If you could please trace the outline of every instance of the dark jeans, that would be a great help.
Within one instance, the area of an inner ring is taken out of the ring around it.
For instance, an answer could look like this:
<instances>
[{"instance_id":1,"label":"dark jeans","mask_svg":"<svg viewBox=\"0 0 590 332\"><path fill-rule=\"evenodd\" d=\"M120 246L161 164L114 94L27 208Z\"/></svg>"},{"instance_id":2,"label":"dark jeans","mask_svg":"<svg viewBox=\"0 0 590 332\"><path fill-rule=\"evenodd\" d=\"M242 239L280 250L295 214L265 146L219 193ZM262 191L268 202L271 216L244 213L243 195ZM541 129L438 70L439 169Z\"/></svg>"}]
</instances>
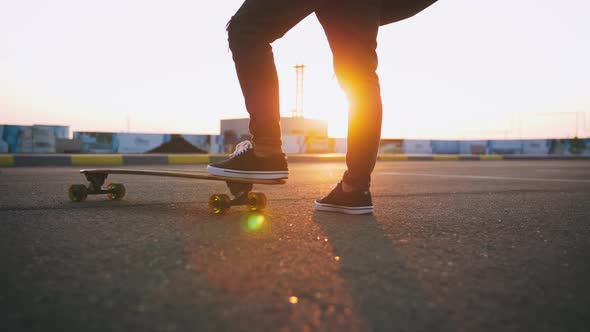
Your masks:
<instances>
[{"instance_id":1,"label":"dark jeans","mask_svg":"<svg viewBox=\"0 0 590 332\"><path fill-rule=\"evenodd\" d=\"M294 26L310 14L315 13L325 32L333 54L334 69L340 85L344 91L350 104L346 162L348 169L344 175L344 182L363 189L368 189L370 185L370 175L374 168L379 147L382 119L382 107L379 80L376 71L378 63L376 51L378 29L381 24L382 5L386 3L400 2L406 11L409 3L413 4L426 2L431 3L436 0L352 0L246 0L228 23L228 38L241 88L245 99L246 107L250 115L250 132L256 145L273 146L280 148L281 144L278 79L270 43L281 37ZM388 21L400 20L396 18Z\"/></svg>"}]
</instances>

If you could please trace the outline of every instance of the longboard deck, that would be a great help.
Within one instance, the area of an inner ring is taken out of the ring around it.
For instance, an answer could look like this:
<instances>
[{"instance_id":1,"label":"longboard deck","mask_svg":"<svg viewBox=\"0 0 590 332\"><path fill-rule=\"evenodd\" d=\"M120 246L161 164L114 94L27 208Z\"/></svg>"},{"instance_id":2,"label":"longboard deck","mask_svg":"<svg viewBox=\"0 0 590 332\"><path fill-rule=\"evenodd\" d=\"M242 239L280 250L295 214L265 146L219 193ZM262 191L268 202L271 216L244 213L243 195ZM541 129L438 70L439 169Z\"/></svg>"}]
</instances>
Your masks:
<instances>
[{"instance_id":1,"label":"longboard deck","mask_svg":"<svg viewBox=\"0 0 590 332\"><path fill-rule=\"evenodd\" d=\"M258 179L242 178L226 177L213 175L205 171L191 170L176 170L154 169L135 169L113 168L102 168L100 169L86 169L80 170L80 174L114 174L135 175L156 176L167 177L186 178L206 180L231 182L236 183L264 184L269 185L277 185L286 183L286 179Z\"/></svg>"}]
</instances>

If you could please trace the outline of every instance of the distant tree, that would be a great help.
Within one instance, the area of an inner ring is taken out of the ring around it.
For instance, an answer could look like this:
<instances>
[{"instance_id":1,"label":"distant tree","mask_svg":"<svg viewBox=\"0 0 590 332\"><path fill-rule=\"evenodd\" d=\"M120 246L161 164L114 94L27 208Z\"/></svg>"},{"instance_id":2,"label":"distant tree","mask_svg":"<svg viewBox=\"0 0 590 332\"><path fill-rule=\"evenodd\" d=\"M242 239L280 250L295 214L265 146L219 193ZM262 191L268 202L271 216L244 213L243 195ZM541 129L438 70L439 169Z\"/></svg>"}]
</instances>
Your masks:
<instances>
[{"instance_id":1,"label":"distant tree","mask_svg":"<svg viewBox=\"0 0 590 332\"><path fill-rule=\"evenodd\" d=\"M569 152L573 154L579 154L583 152L583 151L586 147L586 145L583 139L579 139L577 136L569 140Z\"/></svg>"}]
</instances>

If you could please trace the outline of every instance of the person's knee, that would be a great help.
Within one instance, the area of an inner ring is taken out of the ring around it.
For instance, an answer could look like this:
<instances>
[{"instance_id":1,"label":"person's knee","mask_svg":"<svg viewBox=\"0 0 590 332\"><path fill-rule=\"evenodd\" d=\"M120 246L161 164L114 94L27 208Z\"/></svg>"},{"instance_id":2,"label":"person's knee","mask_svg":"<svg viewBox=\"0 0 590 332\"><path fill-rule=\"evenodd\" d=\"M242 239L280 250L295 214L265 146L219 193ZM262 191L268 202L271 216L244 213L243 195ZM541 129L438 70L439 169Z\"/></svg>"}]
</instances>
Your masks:
<instances>
[{"instance_id":1,"label":"person's knee","mask_svg":"<svg viewBox=\"0 0 590 332\"><path fill-rule=\"evenodd\" d=\"M338 56L334 56L334 70L339 82L342 86L362 84L372 85L379 82L376 74L377 66L377 56L375 52L360 52L357 50L349 50L346 52L339 52Z\"/></svg>"},{"instance_id":2,"label":"person's knee","mask_svg":"<svg viewBox=\"0 0 590 332\"><path fill-rule=\"evenodd\" d=\"M238 49L239 45L243 44L243 43L239 41L244 38L242 34L240 34L240 26L239 22L234 18L236 17L232 17L228 23L227 22L226 28L228 40L228 44L231 51L234 52Z\"/></svg>"},{"instance_id":3,"label":"person's knee","mask_svg":"<svg viewBox=\"0 0 590 332\"><path fill-rule=\"evenodd\" d=\"M379 79L375 70L369 66L365 66L356 64L336 65L335 63L334 69L339 85L350 98L350 94L354 95L361 94L371 94L379 90Z\"/></svg>"},{"instance_id":4,"label":"person's knee","mask_svg":"<svg viewBox=\"0 0 590 332\"><path fill-rule=\"evenodd\" d=\"M235 53L245 49L249 49L257 45L264 44L265 42L262 37L262 34L256 33L256 29L255 29L235 16L233 16L228 23L226 27L227 32L228 36L228 42L230 50Z\"/></svg>"}]
</instances>

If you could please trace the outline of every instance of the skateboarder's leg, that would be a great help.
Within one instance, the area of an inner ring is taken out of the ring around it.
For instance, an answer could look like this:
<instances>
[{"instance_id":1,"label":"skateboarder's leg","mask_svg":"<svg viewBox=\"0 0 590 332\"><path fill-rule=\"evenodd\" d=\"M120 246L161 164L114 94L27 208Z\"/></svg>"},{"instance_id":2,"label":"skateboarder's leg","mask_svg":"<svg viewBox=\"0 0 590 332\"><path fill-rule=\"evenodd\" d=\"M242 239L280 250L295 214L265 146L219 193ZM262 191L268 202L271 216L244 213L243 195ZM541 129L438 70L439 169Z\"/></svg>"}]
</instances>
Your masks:
<instances>
[{"instance_id":1,"label":"skateboarder's leg","mask_svg":"<svg viewBox=\"0 0 590 332\"><path fill-rule=\"evenodd\" d=\"M240 143L229 159L208 166L207 171L212 174L229 177L243 177L259 179L279 179L288 177L287 161L281 149L281 140L278 79L270 43L281 37L290 29L313 11L314 0L246 0L228 24L228 38L241 88L250 117L249 129L253 137L254 146L248 141Z\"/></svg>"},{"instance_id":2,"label":"skateboarder's leg","mask_svg":"<svg viewBox=\"0 0 590 332\"><path fill-rule=\"evenodd\" d=\"M249 130L252 135L256 154L265 155L276 153L281 153L281 140L278 79L272 49L270 43L281 37L295 25L308 15L313 12L314 0L246 0L231 19L227 27L229 43L246 106L250 116Z\"/></svg>"},{"instance_id":3,"label":"skateboarder's leg","mask_svg":"<svg viewBox=\"0 0 590 332\"><path fill-rule=\"evenodd\" d=\"M438 0L384 0L382 4L382 8L380 20L380 24L384 25L400 21L406 19L415 15L431 5Z\"/></svg>"},{"instance_id":4,"label":"skateboarder's leg","mask_svg":"<svg viewBox=\"0 0 590 332\"><path fill-rule=\"evenodd\" d=\"M377 36L380 20L381 0L346 0L336 1L332 0L327 2L325 6L317 10L316 14L325 31L333 53L334 69L339 82L345 93L349 102L349 118L346 161L348 169L343 178L345 184L349 185L362 190L368 190L370 185L370 177L375 165L380 140L382 117L382 107L379 80L376 71L378 63L376 50L377 42Z\"/></svg>"}]
</instances>

